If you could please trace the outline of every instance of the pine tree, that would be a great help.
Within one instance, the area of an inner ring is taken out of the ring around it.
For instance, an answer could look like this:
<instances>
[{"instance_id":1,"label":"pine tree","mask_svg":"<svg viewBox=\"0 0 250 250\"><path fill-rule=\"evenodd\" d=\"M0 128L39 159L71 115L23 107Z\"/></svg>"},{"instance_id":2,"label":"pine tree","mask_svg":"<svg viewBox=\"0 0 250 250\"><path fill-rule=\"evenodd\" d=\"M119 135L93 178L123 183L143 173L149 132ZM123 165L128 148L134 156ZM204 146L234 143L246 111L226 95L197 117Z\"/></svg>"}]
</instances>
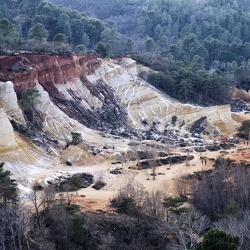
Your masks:
<instances>
[{"instance_id":1,"label":"pine tree","mask_svg":"<svg viewBox=\"0 0 250 250\"><path fill-rule=\"evenodd\" d=\"M8 206L6 205L9 203L16 203L17 201L17 192L18 190L16 180L10 178L11 174L11 172L3 169L4 165L4 162L1 162L0 165L0 205Z\"/></svg>"}]
</instances>

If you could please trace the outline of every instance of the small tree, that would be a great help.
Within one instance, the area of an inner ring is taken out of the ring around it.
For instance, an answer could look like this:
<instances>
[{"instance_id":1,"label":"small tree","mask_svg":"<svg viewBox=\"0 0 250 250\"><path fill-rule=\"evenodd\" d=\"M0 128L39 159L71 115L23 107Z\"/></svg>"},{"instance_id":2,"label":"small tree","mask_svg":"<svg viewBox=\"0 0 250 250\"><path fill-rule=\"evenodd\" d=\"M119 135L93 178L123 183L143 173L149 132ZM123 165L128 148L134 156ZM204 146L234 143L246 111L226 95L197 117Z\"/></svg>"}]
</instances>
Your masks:
<instances>
[{"instance_id":1,"label":"small tree","mask_svg":"<svg viewBox=\"0 0 250 250\"><path fill-rule=\"evenodd\" d=\"M17 193L18 190L16 180L10 178L11 174L11 172L3 169L4 163L5 162L1 162L0 165L0 204L2 204L6 207L8 203L16 203L18 198Z\"/></svg>"},{"instance_id":2,"label":"small tree","mask_svg":"<svg viewBox=\"0 0 250 250\"><path fill-rule=\"evenodd\" d=\"M40 100L41 95L37 89L33 89L29 88L27 90L22 93L22 97L19 101L19 104L22 108L27 115L28 113L28 115L30 119L32 123L33 121L33 120L37 104L41 101Z\"/></svg>"},{"instance_id":3,"label":"small tree","mask_svg":"<svg viewBox=\"0 0 250 250\"><path fill-rule=\"evenodd\" d=\"M150 147L150 152L147 152L149 158L150 158L148 162L149 166L152 170L152 174L153 178L151 179L155 180L156 176L156 170L157 162L156 157L157 159L157 154L155 145L152 145L151 149Z\"/></svg>"},{"instance_id":4,"label":"small tree","mask_svg":"<svg viewBox=\"0 0 250 250\"><path fill-rule=\"evenodd\" d=\"M137 215L139 211L134 199L130 197L124 197L120 203L118 204L117 211L119 213L123 213L129 215Z\"/></svg>"},{"instance_id":5,"label":"small tree","mask_svg":"<svg viewBox=\"0 0 250 250\"><path fill-rule=\"evenodd\" d=\"M249 140L250 138L249 139L250 135L249 137L250 133L250 120L245 120L247 121L243 121L240 126L238 129L237 127L237 129L239 133L237 133L237 137L238 135L241 139L242 138Z\"/></svg>"},{"instance_id":6,"label":"small tree","mask_svg":"<svg viewBox=\"0 0 250 250\"><path fill-rule=\"evenodd\" d=\"M165 208L166 206L167 216L167 222L169 218L169 212L172 212L178 215L182 213L184 213L188 211L188 209L187 207L183 207L183 205L186 200L185 198L181 197L172 198L171 196L166 198L165 197L163 204Z\"/></svg>"},{"instance_id":7,"label":"small tree","mask_svg":"<svg viewBox=\"0 0 250 250\"><path fill-rule=\"evenodd\" d=\"M81 143L82 143L82 137L81 133L75 132L73 132L71 133L72 137L72 141L69 143L72 145L77 145Z\"/></svg>"},{"instance_id":8,"label":"small tree","mask_svg":"<svg viewBox=\"0 0 250 250\"><path fill-rule=\"evenodd\" d=\"M82 44L80 44L75 47L75 52L78 54L86 55L88 51L87 47L84 45Z\"/></svg>"},{"instance_id":9,"label":"small tree","mask_svg":"<svg viewBox=\"0 0 250 250\"><path fill-rule=\"evenodd\" d=\"M174 116L171 117L171 123L174 127L176 124L177 118L178 117L174 115Z\"/></svg>"},{"instance_id":10,"label":"small tree","mask_svg":"<svg viewBox=\"0 0 250 250\"><path fill-rule=\"evenodd\" d=\"M0 49L4 49L2 50L9 49L13 49L17 48L18 44L19 44L20 38L14 24L13 24L6 18L1 18L0 21Z\"/></svg>"},{"instance_id":11,"label":"small tree","mask_svg":"<svg viewBox=\"0 0 250 250\"><path fill-rule=\"evenodd\" d=\"M59 33L55 35L53 39L53 41L57 46L67 42L67 40L64 34L63 33Z\"/></svg>"},{"instance_id":12,"label":"small tree","mask_svg":"<svg viewBox=\"0 0 250 250\"><path fill-rule=\"evenodd\" d=\"M240 241L239 237L237 236L233 236L217 229L211 229L204 237L203 241L195 246L194 249L195 250L235 250L238 248Z\"/></svg>"},{"instance_id":13,"label":"small tree","mask_svg":"<svg viewBox=\"0 0 250 250\"><path fill-rule=\"evenodd\" d=\"M48 29L47 31L45 27L43 24L39 23L38 23L31 28L30 29L28 33L28 37L31 39L35 39L34 40L39 42L42 43L40 42L45 42L47 39L49 35Z\"/></svg>"},{"instance_id":14,"label":"small tree","mask_svg":"<svg viewBox=\"0 0 250 250\"><path fill-rule=\"evenodd\" d=\"M96 53L102 58L108 57L110 53L110 45L108 44L102 43L104 42L99 42L96 47Z\"/></svg>"},{"instance_id":15,"label":"small tree","mask_svg":"<svg viewBox=\"0 0 250 250\"><path fill-rule=\"evenodd\" d=\"M78 190L81 186L83 181L81 176L79 174L75 174L69 178L68 179L68 183L71 188L75 191L76 191L76 194L78 194Z\"/></svg>"}]
</instances>

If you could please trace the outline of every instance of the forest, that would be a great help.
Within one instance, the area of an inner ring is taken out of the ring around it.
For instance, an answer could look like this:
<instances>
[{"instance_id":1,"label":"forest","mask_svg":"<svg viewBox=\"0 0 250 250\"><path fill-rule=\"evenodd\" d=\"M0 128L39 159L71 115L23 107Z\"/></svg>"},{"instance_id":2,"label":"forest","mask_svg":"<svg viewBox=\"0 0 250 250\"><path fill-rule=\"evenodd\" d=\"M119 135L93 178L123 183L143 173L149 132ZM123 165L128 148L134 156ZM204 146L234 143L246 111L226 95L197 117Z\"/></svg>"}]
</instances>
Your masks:
<instances>
[{"instance_id":1,"label":"forest","mask_svg":"<svg viewBox=\"0 0 250 250\"><path fill-rule=\"evenodd\" d=\"M87 0L81 1L53 0L52 2L82 11L88 15L98 18L108 23L112 23L118 32L129 37L126 50L133 53L136 59L151 66L161 72L148 78L151 83L165 91L171 96L185 102L192 102L207 105L227 102L227 88L233 86L249 89L250 28L249 1L243 0L206 0L202 1L168 0L159 0L151 1L133 0L93 1ZM109 40L113 42L106 41L113 45L118 37ZM216 94L212 93L216 88Z\"/></svg>"},{"instance_id":2,"label":"forest","mask_svg":"<svg viewBox=\"0 0 250 250\"><path fill-rule=\"evenodd\" d=\"M0 50L4 53L12 51L31 51L41 53L75 53L79 54L98 53L100 57L130 56L134 59L158 71L158 73L148 75L141 71L141 76L145 78L156 87L164 91L169 95L183 102L196 103L200 105L206 105L223 104L228 102L228 90L234 86L248 90L249 86L250 64L250 28L249 2L245 0L208 0L204 1L166 0L145 1L139 0L117 0L109 1L93 0L79 0L75 1L59 0L45 1L37 0L33 1L27 0L6 1L1 0L0 23Z\"/></svg>"}]
</instances>

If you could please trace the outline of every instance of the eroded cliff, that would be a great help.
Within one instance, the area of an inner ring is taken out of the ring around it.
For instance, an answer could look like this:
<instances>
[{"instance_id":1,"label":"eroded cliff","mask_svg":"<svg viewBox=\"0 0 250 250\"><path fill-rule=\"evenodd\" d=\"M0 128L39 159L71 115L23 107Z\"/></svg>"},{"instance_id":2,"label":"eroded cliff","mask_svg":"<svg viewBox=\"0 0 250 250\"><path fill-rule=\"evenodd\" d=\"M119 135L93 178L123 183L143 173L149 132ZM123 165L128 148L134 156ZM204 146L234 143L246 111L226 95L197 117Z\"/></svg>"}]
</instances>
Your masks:
<instances>
[{"instance_id":1,"label":"eroded cliff","mask_svg":"<svg viewBox=\"0 0 250 250\"><path fill-rule=\"evenodd\" d=\"M125 114L118 97L113 94L112 89L103 82L99 81L93 84L87 80L86 76L95 72L100 65L100 62L95 55L88 56L58 55L41 55L24 54L16 56L8 56L0 58L0 81L4 82L9 81L13 82L15 92L19 98L22 92L29 88L34 88L38 82L48 94L53 103L61 109L66 114L70 117L91 128L100 129L106 127L115 128L124 124Z\"/></svg>"},{"instance_id":2,"label":"eroded cliff","mask_svg":"<svg viewBox=\"0 0 250 250\"><path fill-rule=\"evenodd\" d=\"M152 133L167 135L168 131L179 136L189 133L193 123L202 117L206 117L206 124L202 136L212 137L219 134L230 134L238 124L231 117L230 105L205 108L188 104L183 104L170 98L153 87L138 76L141 70L148 70L129 58L109 59L99 59L95 56L55 55L22 54L14 56L0 57L0 99L1 103L0 116L1 127L0 132L0 145L3 153L0 159L6 162L7 167L15 166L17 172L22 169L33 166L43 166L61 161L61 153L67 142L71 141L71 132L78 132L82 134L86 152L95 147L103 148L116 146L125 151L129 139L119 139L119 143L115 143L116 138L109 135L108 133L124 136L140 136ZM22 92L30 88L36 88L41 95L39 103L36 107L39 119L39 126L33 128L31 123L21 110L18 104ZM32 139L40 148L36 146L29 140L23 138L13 131L10 120L26 126L34 132ZM88 157L87 153L79 153L78 160L82 157ZM177 119L175 124L171 123L174 115ZM100 130L108 134L104 137Z\"/></svg>"}]
</instances>

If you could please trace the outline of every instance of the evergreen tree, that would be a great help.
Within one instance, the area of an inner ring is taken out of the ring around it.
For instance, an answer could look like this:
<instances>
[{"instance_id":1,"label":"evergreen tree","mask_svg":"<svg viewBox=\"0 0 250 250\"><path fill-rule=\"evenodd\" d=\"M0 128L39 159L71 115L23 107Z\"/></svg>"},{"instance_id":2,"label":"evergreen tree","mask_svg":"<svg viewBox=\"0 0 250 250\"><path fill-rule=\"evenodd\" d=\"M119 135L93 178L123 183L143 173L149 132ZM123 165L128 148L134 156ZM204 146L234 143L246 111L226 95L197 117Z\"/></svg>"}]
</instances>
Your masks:
<instances>
[{"instance_id":1,"label":"evergreen tree","mask_svg":"<svg viewBox=\"0 0 250 250\"><path fill-rule=\"evenodd\" d=\"M12 49L16 49L19 43L20 39L14 24L12 24L7 18L3 18L1 19L0 20L0 48L1 50Z\"/></svg>"},{"instance_id":2,"label":"evergreen tree","mask_svg":"<svg viewBox=\"0 0 250 250\"><path fill-rule=\"evenodd\" d=\"M43 24L39 23L38 23L30 29L28 33L28 34L29 39L34 39L34 40L39 42L41 43L46 41L49 35L48 29L47 31L45 27Z\"/></svg>"},{"instance_id":3,"label":"evergreen tree","mask_svg":"<svg viewBox=\"0 0 250 250\"><path fill-rule=\"evenodd\" d=\"M238 247L240 243L240 241L239 237L235 236L232 236L221 231L217 229L212 229L206 234L205 235L203 241L195 246L194 249L195 250L236 250Z\"/></svg>"},{"instance_id":4,"label":"evergreen tree","mask_svg":"<svg viewBox=\"0 0 250 250\"><path fill-rule=\"evenodd\" d=\"M8 206L7 205L8 203L12 203L12 204L17 202L18 195L17 191L18 191L16 180L10 178L11 174L11 172L3 169L4 165L4 164L2 161L0 164L0 205Z\"/></svg>"}]
</instances>

